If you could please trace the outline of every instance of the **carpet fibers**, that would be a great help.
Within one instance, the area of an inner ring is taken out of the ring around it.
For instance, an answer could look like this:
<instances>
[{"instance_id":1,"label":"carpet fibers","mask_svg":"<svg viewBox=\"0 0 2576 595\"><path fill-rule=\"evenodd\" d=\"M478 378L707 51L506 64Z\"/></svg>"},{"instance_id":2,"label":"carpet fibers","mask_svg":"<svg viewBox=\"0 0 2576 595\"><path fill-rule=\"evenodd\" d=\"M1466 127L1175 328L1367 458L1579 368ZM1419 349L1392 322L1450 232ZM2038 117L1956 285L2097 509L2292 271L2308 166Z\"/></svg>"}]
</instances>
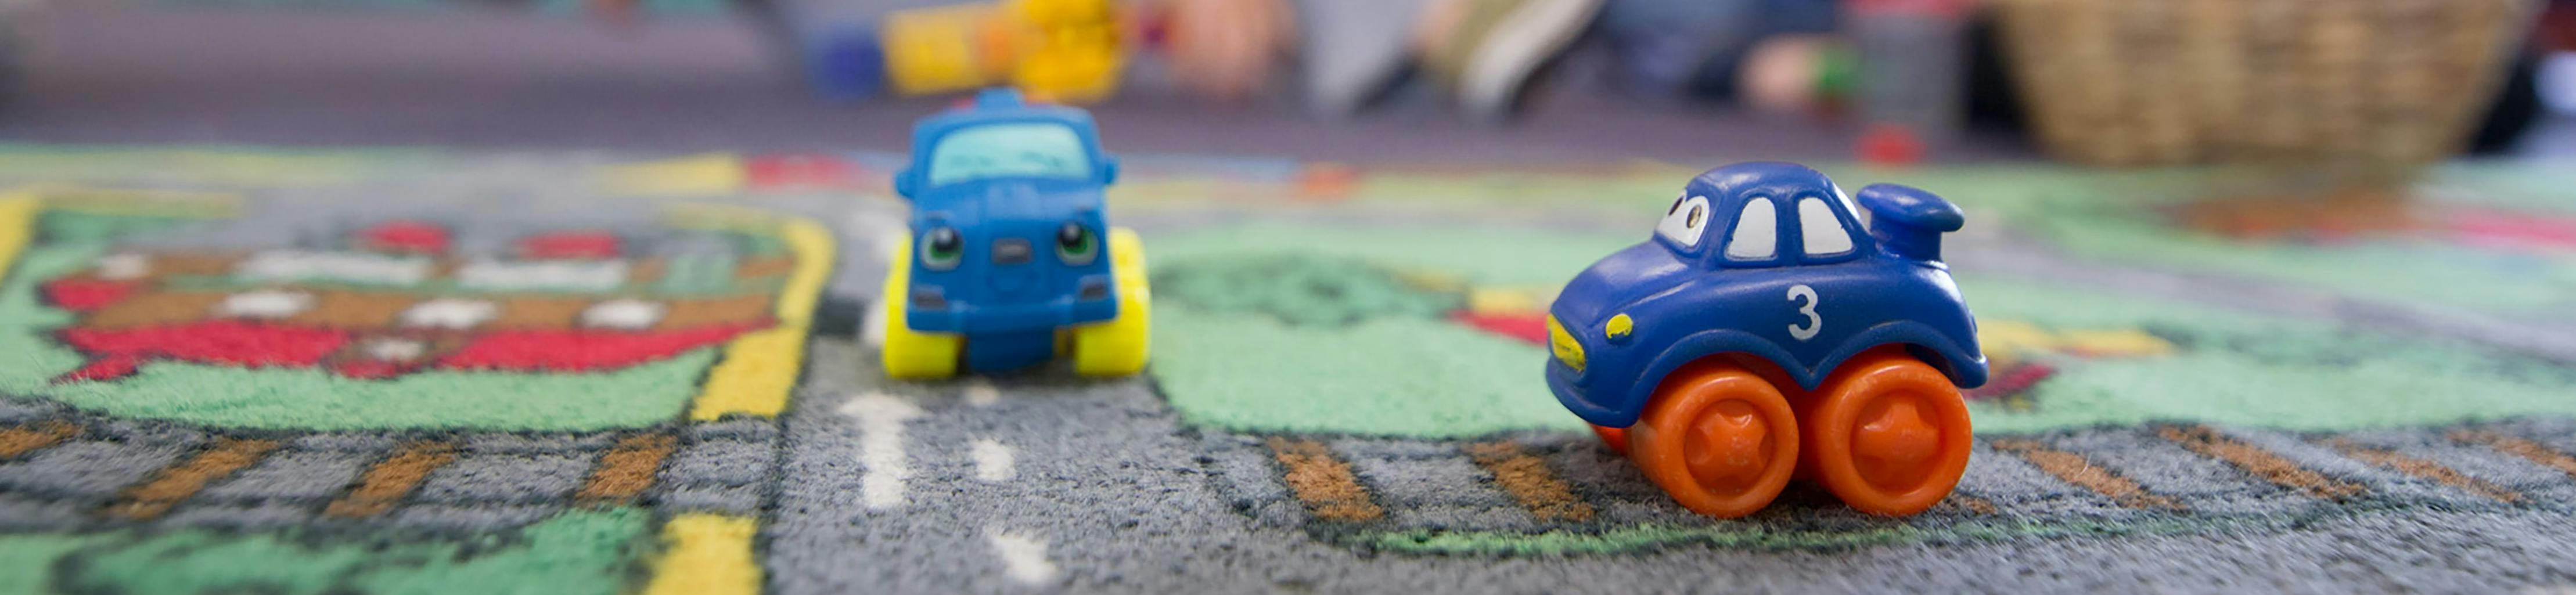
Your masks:
<instances>
[{"instance_id":1,"label":"carpet fibers","mask_svg":"<svg viewBox=\"0 0 2576 595\"><path fill-rule=\"evenodd\" d=\"M645 593L650 594L1054 592L2569 592L2576 583L2576 250L2576 167L2465 165L2433 170L2389 202L2201 201L2191 171L2093 173L2018 166L1893 171L1835 170L1845 183L1907 181L1961 202L1972 223L1944 246L1979 322L1996 381L1969 395L1980 438L1958 491L1929 512L1903 520L1866 516L1803 484L1751 518L1717 521L1683 511L1554 402L1541 383L1544 307L1574 270L1645 235L1691 167L1666 164L1491 170L1140 156L1112 198L1113 220L1144 232L1156 288L1153 364L1138 378L1081 381L1062 368L922 384L885 379L865 319L906 207L883 193L892 155L650 155L0 146L0 510L0 593Z\"/></svg>"}]
</instances>

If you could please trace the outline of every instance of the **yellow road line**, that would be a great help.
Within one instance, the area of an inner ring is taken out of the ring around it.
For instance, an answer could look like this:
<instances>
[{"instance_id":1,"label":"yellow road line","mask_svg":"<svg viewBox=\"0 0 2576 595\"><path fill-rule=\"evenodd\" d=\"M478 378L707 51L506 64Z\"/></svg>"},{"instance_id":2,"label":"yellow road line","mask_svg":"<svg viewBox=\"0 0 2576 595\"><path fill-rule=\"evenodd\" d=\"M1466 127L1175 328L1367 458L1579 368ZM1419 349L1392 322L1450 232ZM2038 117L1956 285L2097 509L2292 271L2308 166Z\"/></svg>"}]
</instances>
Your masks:
<instances>
[{"instance_id":1,"label":"yellow road line","mask_svg":"<svg viewBox=\"0 0 2576 595\"><path fill-rule=\"evenodd\" d=\"M748 176L743 160L734 155L725 153L708 153L647 162L616 165L600 169L596 175L598 186L605 194L633 197L714 196L739 193L747 184Z\"/></svg>"},{"instance_id":2,"label":"yellow road line","mask_svg":"<svg viewBox=\"0 0 2576 595\"><path fill-rule=\"evenodd\" d=\"M641 595L751 595L760 592L763 581L763 571L754 556L753 541L757 533L757 523L753 518L707 513L689 513L675 516L664 525L662 536L664 551L654 561L652 575Z\"/></svg>"},{"instance_id":3,"label":"yellow road line","mask_svg":"<svg viewBox=\"0 0 2576 595\"><path fill-rule=\"evenodd\" d=\"M779 237L797 261L778 297L773 313L779 325L768 329L747 333L728 343L721 361L712 368L690 413L691 421L712 421L736 412L773 418L784 409L801 368L813 313L832 268L835 252L833 235L826 227L805 218L769 216L772 221L767 232ZM695 211L716 220L736 220L729 227L738 226L742 212L719 209Z\"/></svg>"},{"instance_id":4,"label":"yellow road line","mask_svg":"<svg viewBox=\"0 0 2576 595\"><path fill-rule=\"evenodd\" d=\"M13 267L29 242L33 239L36 216L41 206L40 200L33 191L17 191L0 198L0 278L4 276Z\"/></svg>"}]
</instances>

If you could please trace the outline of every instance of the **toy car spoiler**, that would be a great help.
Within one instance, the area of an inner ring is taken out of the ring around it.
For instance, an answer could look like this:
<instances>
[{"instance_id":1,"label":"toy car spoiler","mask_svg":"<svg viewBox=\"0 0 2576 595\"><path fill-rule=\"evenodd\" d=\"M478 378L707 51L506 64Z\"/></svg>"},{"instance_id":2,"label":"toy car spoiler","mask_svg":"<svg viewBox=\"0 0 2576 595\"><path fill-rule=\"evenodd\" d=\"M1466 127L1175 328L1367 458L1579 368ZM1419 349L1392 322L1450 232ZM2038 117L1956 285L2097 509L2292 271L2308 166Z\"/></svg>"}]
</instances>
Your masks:
<instances>
[{"instance_id":1,"label":"toy car spoiler","mask_svg":"<svg viewBox=\"0 0 2576 595\"><path fill-rule=\"evenodd\" d=\"M1898 257L1929 262L1941 261L1940 234L1960 230L1964 224L1964 214L1957 206L1929 192L1906 186L1882 183L1871 185L1860 190L1856 197L1857 202L1874 216L1869 232L1885 250Z\"/></svg>"}]
</instances>

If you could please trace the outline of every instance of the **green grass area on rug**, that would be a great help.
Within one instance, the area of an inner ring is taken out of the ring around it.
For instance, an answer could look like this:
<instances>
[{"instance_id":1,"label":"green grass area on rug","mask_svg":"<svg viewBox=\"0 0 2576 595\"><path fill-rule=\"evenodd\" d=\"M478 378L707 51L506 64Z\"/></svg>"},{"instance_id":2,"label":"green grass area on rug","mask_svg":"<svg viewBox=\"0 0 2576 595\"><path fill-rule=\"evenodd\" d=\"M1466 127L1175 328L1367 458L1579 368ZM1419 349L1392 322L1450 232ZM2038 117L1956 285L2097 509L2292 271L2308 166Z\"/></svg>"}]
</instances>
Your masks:
<instances>
[{"instance_id":1,"label":"green grass area on rug","mask_svg":"<svg viewBox=\"0 0 2576 595\"><path fill-rule=\"evenodd\" d=\"M2327 244L2282 240L2234 240L2182 230L2157 219L2161 215L2109 206L2067 211L2024 225L2076 253L2113 261L2281 280L2364 298L2402 304L2436 304L2506 315L2533 315L2566 320L2576 304L2576 257L2419 238L2382 238Z\"/></svg>"},{"instance_id":2,"label":"green grass area on rug","mask_svg":"<svg viewBox=\"0 0 2576 595\"><path fill-rule=\"evenodd\" d=\"M511 533L455 538L382 536L296 529L268 532L223 532L208 530L157 532L126 530L101 533L39 533L0 536L0 594L71 592L134 593L226 592L313 595L332 593L474 593L482 595L607 595L624 592L650 545L651 514L638 508L618 508L570 511Z\"/></svg>"},{"instance_id":3,"label":"green grass area on rug","mask_svg":"<svg viewBox=\"0 0 2576 595\"><path fill-rule=\"evenodd\" d=\"M1292 326L1268 317L1204 313L1182 306L1159 306L1155 313L1156 360L1152 371L1173 406L1189 422L1240 431L1349 433L1436 438L1458 438L1523 429L1580 430L1587 427L1561 407L1538 380L1545 350L1438 319L1402 317L1377 318L1331 331Z\"/></svg>"},{"instance_id":4,"label":"green grass area on rug","mask_svg":"<svg viewBox=\"0 0 2576 595\"><path fill-rule=\"evenodd\" d=\"M2205 199L2234 185L2277 183L2277 175L2212 168L2170 168L2107 172L2028 167L1961 167L1889 173L1891 180L1923 186L1957 202L1971 214L1971 226L1987 216L2014 230L2032 233L2073 253L2113 264L2141 264L2284 281L2393 303L2446 305L2498 314L2566 318L2576 302L2576 256L2485 241L2440 229L2397 229L2329 241L2294 238L2229 238L2184 226L2164 209ZM2452 210L2565 217L2576 212L2565 189L2576 182L2576 169L2468 163L2430 169L2413 179L2403 208L2433 226Z\"/></svg>"},{"instance_id":5,"label":"green grass area on rug","mask_svg":"<svg viewBox=\"0 0 2576 595\"><path fill-rule=\"evenodd\" d=\"M2566 386L2576 386L2576 368L2449 339L2339 328L2320 322L2282 319L2194 304L2165 302L2066 288L2035 280L2010 280L1961 275L1962 290L1981 319L2022 321L2049 327L2126 327L2143 329L2178 345L2174 353L2163 356L2069 361L2057 375L2034 387L2036 407L2021 412L1983 403L1971 406L1981 432L2012 432L2170 420L2309 430L2448 424L2529 415L2576 414L2576 399L2566 399Z\"/></svg>"},{"instance_id":6,"label":"green grass area on rug","mask_svg":"<svg viewBox=\"0 0 2576 595\"><path fill-rule=\"evenodd\" d=\"M1582 233L1512 228L1431 225L1341 226L1287 223L1255 223L1209 227L1147 236L1155 270L1190 260L1278 256L1288 254L1312 257L1356 259L1402 271L1435 272L1454 275L1477 285L1558 286L1604 255L1648 239L1653 219L1647 217L1635 233Z\"/></svg>"}]
</instances>

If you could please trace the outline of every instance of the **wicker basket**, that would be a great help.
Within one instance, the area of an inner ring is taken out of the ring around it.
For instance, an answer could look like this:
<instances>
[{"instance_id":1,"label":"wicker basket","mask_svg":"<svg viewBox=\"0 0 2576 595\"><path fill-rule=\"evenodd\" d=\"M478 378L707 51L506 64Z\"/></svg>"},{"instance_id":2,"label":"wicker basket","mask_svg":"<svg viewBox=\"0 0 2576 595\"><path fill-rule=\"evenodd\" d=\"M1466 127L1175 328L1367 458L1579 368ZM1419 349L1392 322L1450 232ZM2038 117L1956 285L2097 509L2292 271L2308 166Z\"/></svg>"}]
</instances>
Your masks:
<instances>
[{"instance_id":1,"label":"wicker basket","mask_svg":"<svg viewBox=\"0 0 2576 595\"><path fill-rule=\"evenodd\" d=\"M2534 6L2530 0L1991 0L2000 17L2006 52L2038 137L2047 150L2065 159L2106 166L2208 162L2406 165L2437 161L2460 150L2484 111Z\"/></svg>"}]
</instances>

